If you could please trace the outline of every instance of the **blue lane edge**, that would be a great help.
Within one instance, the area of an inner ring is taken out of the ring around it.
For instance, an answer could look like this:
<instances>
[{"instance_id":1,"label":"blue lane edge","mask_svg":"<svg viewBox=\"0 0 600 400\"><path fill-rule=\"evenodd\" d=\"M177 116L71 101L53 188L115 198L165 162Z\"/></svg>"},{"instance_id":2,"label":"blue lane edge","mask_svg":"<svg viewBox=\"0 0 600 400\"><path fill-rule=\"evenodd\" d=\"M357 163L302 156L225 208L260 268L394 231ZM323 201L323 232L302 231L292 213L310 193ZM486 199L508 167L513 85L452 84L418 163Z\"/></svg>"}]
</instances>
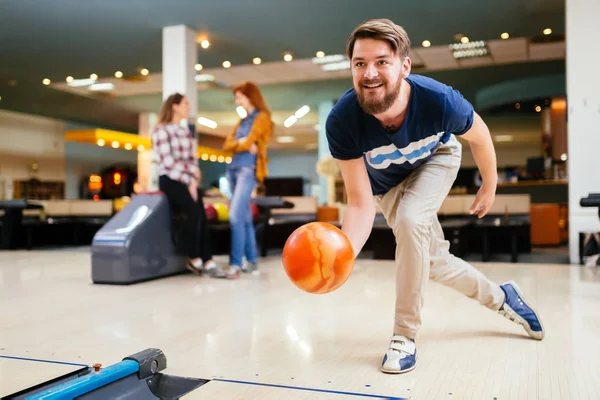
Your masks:
<instances>
[{"instance_id":1,"label":"blue lane edge","mask_svg":"<svg viewBox=\"0 0 600 400\"><path fill-rule=\"evenodd\" d=\"M98 372L94 372L53 387L47 390L28 397L27 400L55 400L69 398L74 398L90 392L118 380L135 373L139 372L139 365L136 361L130 360L126 360L104 368Z\"/></svg>"}]
</instances>

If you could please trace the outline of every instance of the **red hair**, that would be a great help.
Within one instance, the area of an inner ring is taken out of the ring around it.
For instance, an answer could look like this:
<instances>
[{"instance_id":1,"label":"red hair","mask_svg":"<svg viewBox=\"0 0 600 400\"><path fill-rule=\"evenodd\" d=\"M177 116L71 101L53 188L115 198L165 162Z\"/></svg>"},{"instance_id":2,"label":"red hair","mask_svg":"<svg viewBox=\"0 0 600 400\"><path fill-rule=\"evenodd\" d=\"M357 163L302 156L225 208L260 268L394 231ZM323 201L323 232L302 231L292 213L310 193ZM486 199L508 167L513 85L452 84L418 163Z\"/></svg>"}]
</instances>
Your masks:
<instances>
[{"instance_id":1,"label":"red hair","mask_svg":"<svg viewBox=\"0 0 600 400\"><path fill-rule=\"evenodd\" d=\"M233 88L233 92L234 94L239 91L240 92L249 99L253 106L255 108L260 111L265 112L270 116L270 111L262 95L260 90L253 82L246 81L241 84Z\"/></svg>"}]
</instances>

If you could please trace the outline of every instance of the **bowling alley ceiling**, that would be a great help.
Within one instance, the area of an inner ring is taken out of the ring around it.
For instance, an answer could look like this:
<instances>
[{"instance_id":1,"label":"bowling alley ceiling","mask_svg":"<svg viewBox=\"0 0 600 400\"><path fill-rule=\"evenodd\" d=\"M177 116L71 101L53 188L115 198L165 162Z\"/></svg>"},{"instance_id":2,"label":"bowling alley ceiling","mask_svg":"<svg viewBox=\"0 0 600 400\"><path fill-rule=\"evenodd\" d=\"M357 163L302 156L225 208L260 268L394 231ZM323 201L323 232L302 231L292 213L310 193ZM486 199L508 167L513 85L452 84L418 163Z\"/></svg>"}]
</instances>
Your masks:
<instances>
[{"instance_id":1,"label":"bowling alley ceiling","mask_svg":"<svg viewBox=\"0 0 600 400\"><path fill-rule=\"evenodd\" d=\"M296 130L314 129L316 109L320 101L337 99L351 84L347 70L325 71L312 61L319 50L328 55L343 54L347 37L356 25L368 18L387 17L405 27L411 38L414 71L440 79L461 90L473 103L479 90L508 81L551 74L557 76L564 75L565 44L564 39L564 0L508 0L500 2L464 0L421 0L417 1L363 0L223 0L219 1L155 0L66 0L45 2L34 0L1 0L0 8L0 108L62 119L94 126L136 132L139 111L158 111L161 102L162 26L185 24L198 32L198 41L209 40L208 49L198 43L198 74L213 77L198 83L198 113L223 121L218 132L206 132L220 137L227 132L236 116L229 87L248 78L260 84L280 126L288 115L306 103L312 112ZM460 61L452 55L448 45L460 42L462 37L468 37L470 43L486 42L486 57ZM90 93L87 89L69 87L64 80L69 76L78 79L88 78L95 73L99 82L114 83L114 91ZM295 58L289 63L282 59L288 52ZM122 71L126 79L115 79L115 71ZM222 68L223 61L230 61L232 68ZM261 58L261 65L252 64L255 57ZM51 85L43 85L43 79L50 79Z\"/></svg>"}]
</instances>

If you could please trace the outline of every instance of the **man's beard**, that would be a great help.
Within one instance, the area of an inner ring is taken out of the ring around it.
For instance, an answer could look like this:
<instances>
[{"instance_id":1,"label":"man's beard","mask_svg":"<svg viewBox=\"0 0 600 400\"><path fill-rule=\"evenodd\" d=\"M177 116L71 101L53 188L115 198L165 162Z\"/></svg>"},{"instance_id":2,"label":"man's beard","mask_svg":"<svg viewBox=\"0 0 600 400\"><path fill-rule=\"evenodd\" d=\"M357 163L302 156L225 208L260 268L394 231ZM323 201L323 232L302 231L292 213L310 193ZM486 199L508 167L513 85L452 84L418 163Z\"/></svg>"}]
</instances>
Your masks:
<instances>
[{"instance_id":1,"label":"man's beard","mask_svg":"<svg viewBox=\"0 0 600 400\"><path fill-rule=\"evenodd\" d=\"M385 90L387 88L388 82L379 79L371 80L364 80L359 83L359 87L355 88L360 105L365 112L374 115L380 114L388 110L399 97L402 80L400 77L397 81L395 86L390 90ZM364 95L365 88L362 86L367 84L370 85L382 84L385 92L382 97L377 98L374 96L368 96L368 100Z\"/></svg>"}]
</instances>

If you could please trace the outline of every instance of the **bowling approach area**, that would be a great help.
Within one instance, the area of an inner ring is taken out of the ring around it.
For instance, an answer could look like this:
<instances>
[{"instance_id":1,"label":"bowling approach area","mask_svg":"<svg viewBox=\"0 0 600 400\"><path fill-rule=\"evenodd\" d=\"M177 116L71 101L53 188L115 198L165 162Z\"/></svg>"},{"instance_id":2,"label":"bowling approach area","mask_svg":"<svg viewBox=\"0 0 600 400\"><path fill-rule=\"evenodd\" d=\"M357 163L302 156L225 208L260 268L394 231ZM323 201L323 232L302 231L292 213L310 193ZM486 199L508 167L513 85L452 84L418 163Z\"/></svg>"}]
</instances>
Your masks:
<instances>
[{"instance_id":1,"label":"bowling approach area","mask_svg":"<svg viewBox=\"0 0 600 400\"><path fill-rule=\"evenodd\" d=\"M420 354L416 370L400 376L380 373L380 364L391 334L394 298L394 262L359 258L348 281L334 292L319 296L307 293L292 285L283 268L281 255L271 255L261 260L259 275L246 274L236 281L182 274L131 285L94 285L90 279L90 251L88 247L62 250L2 252L0 260L0 398L97 363L102 364L100 371L122 362L123 358L150 348L160 349L168 359L164 374L208 381L182 398L189 399L335 399L356 398L451 399L600 399L598 330L600 318L600 298L595 288L600 277L597 269L563 265L478 262L473 264L496 282L514 279L542 316L547 336L540 342L530 339L521 327L438 284L430 282L423 312L424 324L418 343Z\"/></svg>"}]
</instances>

